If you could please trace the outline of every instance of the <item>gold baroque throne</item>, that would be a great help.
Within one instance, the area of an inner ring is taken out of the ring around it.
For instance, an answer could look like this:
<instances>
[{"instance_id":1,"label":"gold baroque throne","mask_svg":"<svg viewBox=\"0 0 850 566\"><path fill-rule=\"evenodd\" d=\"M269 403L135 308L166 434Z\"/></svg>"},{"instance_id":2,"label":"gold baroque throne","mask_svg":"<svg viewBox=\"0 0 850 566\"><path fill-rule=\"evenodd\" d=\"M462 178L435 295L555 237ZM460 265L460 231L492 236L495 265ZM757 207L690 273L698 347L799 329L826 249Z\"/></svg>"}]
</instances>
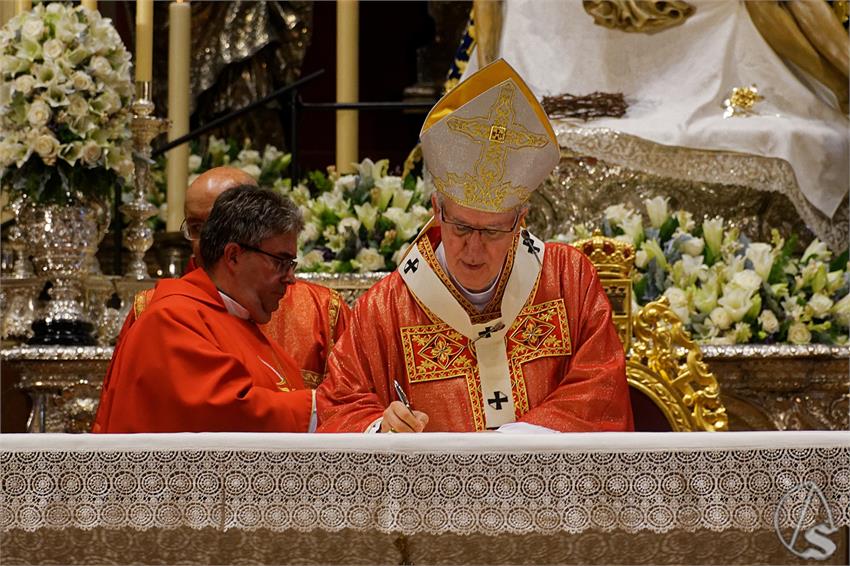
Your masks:
<instances>
[{"instance_id":1,"label":"gold baroque throne","mask_svg":"<svg viewBox=\"0 0 850 566\"><path fill-rule=\"evenodd\" d=\"M636 431L728 431L728 417L719 395L719 385L703 361L699 347L690 337L665 297L647 304L632 317L632 295L631 278L634 262L634 250L631 245L603 236L598 232L590 238L571 244L587 256L595 266L612 305L613 319L627 354L626 371L631 392Z\"/></svg>"}]
</instances>

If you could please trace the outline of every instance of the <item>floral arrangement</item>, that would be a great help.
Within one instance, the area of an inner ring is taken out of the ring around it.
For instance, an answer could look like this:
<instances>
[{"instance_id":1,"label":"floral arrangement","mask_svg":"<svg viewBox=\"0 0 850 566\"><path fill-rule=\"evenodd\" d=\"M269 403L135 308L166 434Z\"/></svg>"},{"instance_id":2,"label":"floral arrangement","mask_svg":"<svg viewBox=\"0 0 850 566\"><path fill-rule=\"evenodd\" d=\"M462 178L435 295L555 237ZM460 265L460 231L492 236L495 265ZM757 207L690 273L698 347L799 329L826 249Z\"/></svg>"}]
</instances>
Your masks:
<instances>
[{"instance_id":1,"label":"floral arrangement","mask_svg":"<svg viewBox=\"0 0 850 566\"><path fill-rule=\"evenodd\" d=\"M241 169L257 180L260 186L275 189L290 197L301 208L306 225L299 238L299 270L303 272L360 273L393 270L407 246L430 217L430 197L421 178L409 174L404 178L388 174L389 160L374 162L368 159L357 165L355 174L341 175L332 167L327 167L327 172L315 171L308 173L295 187L286 173L292 157L268 145L262 152L251 148L250 141L241 147L234 140L224 140L211 136L208 141L206 152L200 156L196 145L189 159L190 183L201 173L211 168L225 165ZM160 209L160 222L164 225L166 184L164 159L151 170L156 192L150 198Z\"/></svg>"},{"instance_id":2,"label":"floral arrangement","mask_svg":"<svg viewBox=\"0 0 850 566\"><path fill-rule=\"evenodd\" d=\"M721 218L707 219L698 225L692 214L683 210L669 211L667 198L657 197L644 202L650 225L645 226L642 215L622 204L606 208L601 225L604 234L634 244L636 251L633 289L636 302L643 305L663 295L694 337L702 343L720 344L789 342L798 343L847 344L850 325L850 279L847 250L837 257L817 238L799 255L796 237L785 239L774 229L770 243L753 242ZM589 236L588 226L578 226L573 233L556 238L567 241Z\"/></svg>"},{"instance_id":3,"label":"floral arrangement","mask_svg":"<svg viewBox=\"0 0 850 566\"><path fill-rule=\"evenodd\" d=\"M116 181L129 179L133 170L129 127L130 119L129 105L134 92L130 76L130 57L109 19L102 19L98 12L61 3L37 4L33 9L12 18L0 32L0 164L4 186L37 202L64 202L76 191L107 198L111 197Z\"/></svg>"},{"instance_id":4,"label":"floral arrangement","mask_svg":"<svg viewBox=\"0 0 850 566\"><path fill-rule=\"evenodd\" d=\"M357 174L340 175L332 168L328 168L328 174L311 172L305 181L292 188L286 193L301 207L306 223L299 239L299 247L301 251L300 270L305 271L342 273L353 272L393 271L411 241L430 218L430 195L422 179L409 174L404 178L387 174L388 159L376 162L366 159L357 166Z\"/></svg>"},{"instance_id":5,"label":"floral arrangement","mask_svg":"<svg viewBox=\"0 0 850 566\"><path fill-rule=\"evenodd\" d=\"M190 185L202 172L221 166L228 166L241 169L253 177L260 186L285 191L289 190L292 181L285 175L291 160L291 155L282 152L270 144L261 152L252 148L250 142L241 147L233 140L224 140L211 135L207 141L206 151L201 155L198 142L192 142L188 165L190 175L188 181ZM162 154L151 168L152 190L148 200L160 209L158 216L153 219L155 229L164 229L167 216L167 192L166 159ZM123 197L127 200L132 200L132 195L128 193Z\"/></svg>"}]
</instances>

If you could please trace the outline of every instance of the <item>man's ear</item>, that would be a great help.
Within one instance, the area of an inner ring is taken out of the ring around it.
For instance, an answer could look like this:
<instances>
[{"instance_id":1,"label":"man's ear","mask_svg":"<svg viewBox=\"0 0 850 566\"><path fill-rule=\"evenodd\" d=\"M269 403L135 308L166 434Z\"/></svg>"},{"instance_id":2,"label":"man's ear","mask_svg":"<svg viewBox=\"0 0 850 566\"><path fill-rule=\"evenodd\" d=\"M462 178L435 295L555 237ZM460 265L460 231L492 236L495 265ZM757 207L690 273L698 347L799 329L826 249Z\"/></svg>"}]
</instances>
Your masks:
<instances>
[{"instance_id":1,"label":"man's ear","mask_svg":"<svg viewBox=\"0 0 850 566\"><path fill-rule=\"evenodd\" d=\"M233 267L237 264L239 259L241 255L242 250L240 246L234 242L226 243L223 253L222 259L228 267Z\"/></svg>"}]
</instances>

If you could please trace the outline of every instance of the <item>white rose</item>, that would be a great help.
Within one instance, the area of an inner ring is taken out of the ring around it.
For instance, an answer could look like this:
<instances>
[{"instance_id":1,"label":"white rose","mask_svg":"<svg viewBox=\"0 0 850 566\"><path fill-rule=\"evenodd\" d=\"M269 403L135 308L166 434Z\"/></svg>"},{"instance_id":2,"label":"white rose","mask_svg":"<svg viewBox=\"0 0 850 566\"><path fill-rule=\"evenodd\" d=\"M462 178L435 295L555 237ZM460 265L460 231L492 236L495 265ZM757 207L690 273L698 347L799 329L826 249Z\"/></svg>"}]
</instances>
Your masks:
<instances>
[{"instance_id":1,"label":"white rose","mask_svg":"<svg viewBox=\"0 0 850 566\"><path fill-rule=\"evenodd\" d=\"M27 116L29 123L33 126L38 127L46 125L49 121L51 117L51 110L48 104L40 100L35 100L30 106Z\"/></svg>"},{"instance_id":2,"label":"white rose","mask_svg":"<svg viewBox=\"0 0 850 566\"><path fill-rule=\"evenodd\" d=\"M721 249L723 237L723 219L719 217L704 221L702 226L705 243L715 256L719 255Z\"/></svg>"},{"instance_id":3,"label":"white rose","mask_svg":"<svg viewBox=\"0 0 850 566\"><path fill-rule=\"evenodd\" d=\"M60 145L57 139L48 133L37 137L33 146L34 151L40 155L45 164L50 165L54 163L60 149Z\"/></svg>"},{"instance_id":4,"label":"white rose","mask_svg":"<svg viewBox=\"0 0 850 566\"><path fill-rule=\"evenodd\" d=\"M749 245L745 253L745 257L753 264L754 271L760 276L763 281L767 281L774 261L772 248L769 244L756 242Z\"/></svg>"},{"instance_id":5,"label":"white rose","mask_svg":"<svg viewBox=\"0 0 850 566\"><path fill-rule=\"evenodd\" d=\"M65 50L63 42L57 39L50 39L44 43L43 48L43 53L46 58L53 59L57 59L62 56Z\"/></svg>"},{"instance_id":6,"label":"white rose","mask_svg":"<svg viewBox=\"0 0 850 566\"><path fill-rule=\"evenodd\" d=\"M644 201L647 212L650 218L650 222L654 228L659 228L662 226L669 216L668 205L668 198L659 196Z\"/></svg>"},{"instance_id":7,"label":"white rose","mask_svg":"<svg viewBox=\"0 0 850 566\"><path fill-rule=\"evenodd\" d=\"M337 179L335 183L335 188L338 187L343 191L351 191L355 189L357 185L357 176L352 174L344 175Z\"/></svg>"},{"instance_id":8,"label":"white rose","mask_svg":"<svg viewBox=\"0 0 850 566\"><path fill-rule=\"evenodd\" d=\"M254 164L248 164L239 168L246 173L252 177L256 180L258 180L262 172L258 166Z\"/></svg>"},{"instance_id":9,"label":"white rose","mask_svg":"<svg viewBox=\"0 0 850 566\"><path fill-rule=\"evenodd\" d=\"M775 334L779 329L779 322L773 311L766 309L759 315L758 322L760 323L762 330L769 334Z\"/></svg>"},{"instance_id":10,"label":"white rose","mask_svg":"<svg viewBox=\"0 0 850 566\"><path fill-rule=\"evenodd\" d=\"M718 307L711 311L709 317L716 327L717 326L720 330L725 330L729 328L733 322L727 311L723 307Z\"/></svg>"},{"instance_id":11,"label":"white rose","mask_svg":"<svg viewBox=\"0 0 850 566\"><path fill-rule=\"evenodd\" d=\"M259 152L255 150L241 150L238 155L238 160L246 164L259 164L261 161L261 157Z\"/></svg>"},{"instance_id":12,"label":"white rose","mask_svg":"<svg viewBox=\"0 0 850 566\"><path fill-rule=\"evenodd\" d=\"M750 294L751 294L760 288L762 283L762 279L754 270L745 269L735 274L732 278L730 284L745 290Z\"/></svg>"},{"instance_id":13,"label":"white rose","mask_svg":"<svg viewBox=\"0 0 850 566\"><path fill-rule=\"evenodd\" d=\"M681 289L674 287L670 287L664 291L664 295L668 300L672 309L677 315L683 323L690 323L690 316L688 304L688 297L686 292Z\"/></svg>"},{"instance_id":14,"label":"white rose","mask_svg":"<svg viewBox=\"0 0 850 566\"><path fill-rule=\"evenodd\" d=\"M112 72L112 67L108 60L104 57L99 55L91 58L90 67L95 75L103 76L108 74Z\"/></svg>"},{"instance_id":15,"label":"white rose","mask_svg":"<svg viewBox=\"0 0 850 566\"><path fill-rule=\"evenodd\" d=\"M811 308L813 316L817 318L825 318L830 312L833 306L833 301L825 295L821 293L815 293L808 302L808 306Z\"/></svg>"},{"instance_id":16,"label":"white rose","mask_svg":"<svg viewBox=\"0 0 850 566\"><path fill-rule=\"evenodd\" d=\"M94 84L91 78L88 74L81 71L75 71L71 77L71 82L73 87L75 91L88 91L93 89Z\"/></svg>"},{"instance_id":17,"label":"white rose","mask_svg":"<svg viewBox=\"0 0 850 566\"><path fill-rule=\"evenodd\" d=\"M703 252L705 245L703 238L689 238L680 244L679 249L685 254L692 256L700 256Z\"/></svg>"},{"instance_id":18,"label":"white rose","mask_svg":"<svg viewBox=\"0 0 850 566\"><path fill-rule=\"evenodd\" d=\"M349 217L341 220L338 224L338 231L344 235L349 229L353 234L358 235L361 223L357 218L353 217Z\"/></svg>"},{"instance_id":19,"label":"white rose","mask_svg":"<svg viewBox=\"0 0 850 566\"><path fill-rule=\"evenodd\" d=\"M39 18L32 18L34 19L29 19L22 25L21 32L23 38L35 42L40 40L45 30L44 22Z\"/></svg>"},{"instance_id":20,"label":"white rose","mask_svg":"<svg viewBox=\"0 0 850 566\"><path fill-rule=\"evenodd\" d=\"M83 146L81 154L81 157L84 163L91 165L96 163L100 158L102 153L101 149L96 142L90 141Z\"/></svg>"},{"instance_id":21,"label":"white rose","mask_svg":"<svg viewBox=\"0 0 850 566\"><path fill-rule=\"evenodd\" d=\"M848 294L834 304L832 308L832 313L837 323L844 327L850 327L850 294Z\"/></svg>"},{"instance_id":22,"label":"white rose","mask_svg":"<svg viewBox=\"0 0 850 566\"><path fill-rule=\"evenodd\" d=\"M299 240L303 243L312 242L318 239L321 233L320 228L313 222L307 222L304 227L299 236Z\"/></svg>"},{"instance_id":23,"label":"white rose","mask_svg":"<svg viewBox=\"0 0 850 566\"><path fill-rule=\"evenodd\" d=\"M68 97L69 104L68 105L68 114L74 117L83 117L89 112L89 105L84 98L75 94L73 94Z\"/></svg>"},{"instance_id":24,"label":"white rose","mask_svg":"<svg viewBox=\"0 0 850 566\"><path fill-rule=\"evenodd\" d=\"M15 79L14 84L14 90L20 92L25 95L28 95L32 90L35 84L35 79L30 75L21 75Z\"/></svg>"},{"instance_id":25,"label":"white rose","mask_svg":"<svg viewBox=\"0 0 850 566\"><path fill-rule=\"evenodd\" d=\"M734 286L729 286L724 291L723 295L718 301L722 308L726 311L733 322L738 322L742 320L753 304L750 291Z\"/></svg>"},{"instance_id":26,"label":"white rose","mask_svg":"<svg viewBox=\"0 0 850 566\"><path fill-rule=\"evenodd\" d=\"M190 172L197 172L200 168L202 164L202 158L198 155L193 154L189 156L188 165Z\"/></svg>"},{"instance_id":27,"label":"white rose","mask_svg":"<svg viewBox=\"0 0 850 566\"><path fill-rule=\"evenodd\" d=\"M299 259L299 267L303 270L307 271L315 269L323 263L324 263L324 255L322 251L314 249Z\"/></svg>"},{"instance_id":28,"label":"white rose","mask_svg":"<svg viewBox=\"0 0 850 566\"><path fill-rule=\"evenodd\" d=\"M383 255L373 248L363 248L358 253L356 257L352 262L353 266L356 262L357 270L362 273L368 272L377 271L386 267L385 259Z\"/></svg>"},{"instance_id":29,"label":"white rose","mask_svg":"<svg viewBox=\"0 0 850 566\"><path fill-rule=\"evenodd\" d=\"M808 344L811 340L811 333L804 323L800 322L794 322L789 326L788 333L788 341L795 344Z\"/></svg>"}]
</instances>

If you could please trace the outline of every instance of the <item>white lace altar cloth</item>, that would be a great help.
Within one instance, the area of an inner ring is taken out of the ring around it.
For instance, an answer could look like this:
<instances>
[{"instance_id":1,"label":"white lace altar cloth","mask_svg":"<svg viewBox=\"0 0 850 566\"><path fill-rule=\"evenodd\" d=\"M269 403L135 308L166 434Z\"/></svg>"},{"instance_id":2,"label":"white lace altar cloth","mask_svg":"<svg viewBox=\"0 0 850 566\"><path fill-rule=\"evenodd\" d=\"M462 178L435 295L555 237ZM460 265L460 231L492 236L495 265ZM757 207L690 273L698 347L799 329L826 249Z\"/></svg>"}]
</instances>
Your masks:
<instances>
[{"instance_id":1,"label":"white lace altar cloth","mask_svg":"<svg viewBox=\"0 0 850 566\"><path fill-rule=\"evenodd\" d=\"M808 492L799 486L816 484L836 526L850 526L850 434L843 432L734 432L726 433L609 433L532 436L492 434L366 435L243 434L38 435L1 435L0 532L63 529L229 529L283 531L344 530L410 534L519 534L603 532L752 531L794 526L803 515L805 524L822 522L826 509L809 505L801 512Z\"/></svg>"}]
</instances>

